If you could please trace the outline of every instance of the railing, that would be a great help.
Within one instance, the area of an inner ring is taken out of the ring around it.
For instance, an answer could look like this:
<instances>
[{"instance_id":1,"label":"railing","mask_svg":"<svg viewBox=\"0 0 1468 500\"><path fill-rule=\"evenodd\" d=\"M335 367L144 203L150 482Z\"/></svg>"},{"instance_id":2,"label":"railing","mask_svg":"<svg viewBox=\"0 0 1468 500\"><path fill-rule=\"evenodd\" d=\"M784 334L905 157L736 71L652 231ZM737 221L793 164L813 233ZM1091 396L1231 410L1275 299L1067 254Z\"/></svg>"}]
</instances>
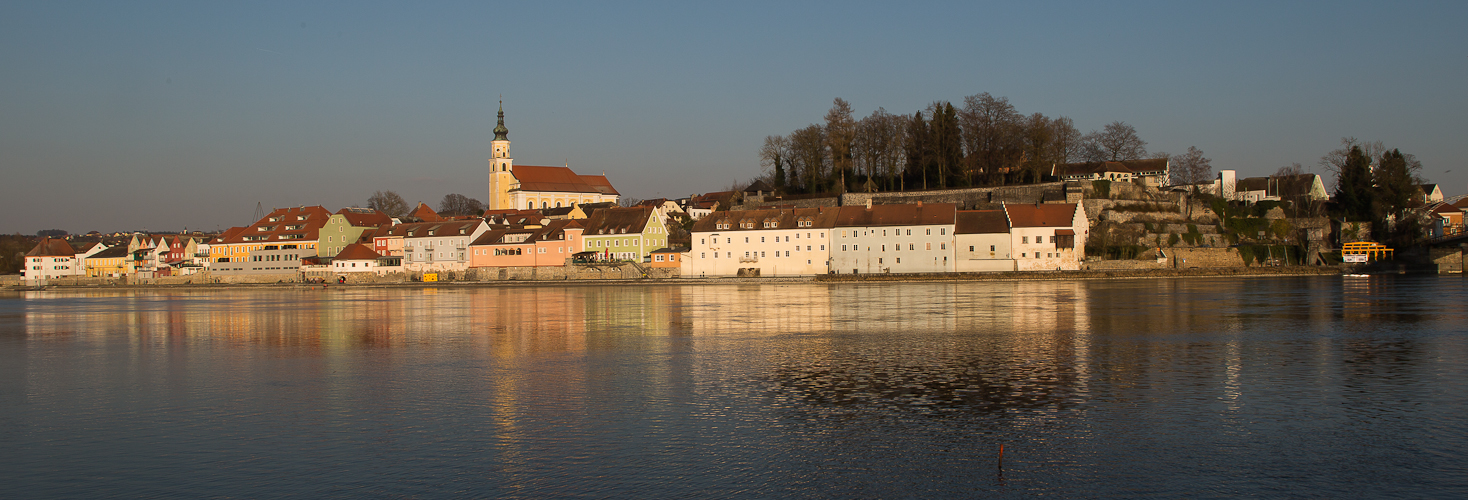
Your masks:
<instances>
[{"instance_id":1,"label":"railing","mask_svg":"<svg viewBox=\"0 0 1468 500\"><path fill-rule=\"evenodd\" d=\"M739 262L744 263L753 263L758 262L759 258L757 257L745 256L739 257Z\"/></svg>"}]
</instances>

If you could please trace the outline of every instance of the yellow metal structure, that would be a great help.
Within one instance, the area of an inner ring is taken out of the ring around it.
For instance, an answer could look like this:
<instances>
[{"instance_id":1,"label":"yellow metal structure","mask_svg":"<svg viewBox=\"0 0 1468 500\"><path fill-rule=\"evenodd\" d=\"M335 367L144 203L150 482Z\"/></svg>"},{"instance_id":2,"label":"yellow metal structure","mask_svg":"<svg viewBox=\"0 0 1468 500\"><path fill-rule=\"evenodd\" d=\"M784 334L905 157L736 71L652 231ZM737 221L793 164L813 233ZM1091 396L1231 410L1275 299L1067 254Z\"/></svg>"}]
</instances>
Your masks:
<instances>
[{"instance_id":1,"label":"yellow metal structure","mask_svg":"<svg viewBox=\"0 0 1468 500\"><path fill-rule=\"evenodd\" d=\"M1342 250L1342 255L1365 255L1367 260L1377 260L1388 259L1392 257L1394 250L1376 242L1354 242L1344 244Z\"/></svg>"},{"instance_id":2,"label":"yellow metal structure","mask_svg":"<svg viewBox=\"0 0 1468 500\"><path fill-rule=\"evenodd\" d=\"M434 282L438 281L438 277L437 273L425 273L422 277L422 282Z\"/></svg>"}]
</instances>

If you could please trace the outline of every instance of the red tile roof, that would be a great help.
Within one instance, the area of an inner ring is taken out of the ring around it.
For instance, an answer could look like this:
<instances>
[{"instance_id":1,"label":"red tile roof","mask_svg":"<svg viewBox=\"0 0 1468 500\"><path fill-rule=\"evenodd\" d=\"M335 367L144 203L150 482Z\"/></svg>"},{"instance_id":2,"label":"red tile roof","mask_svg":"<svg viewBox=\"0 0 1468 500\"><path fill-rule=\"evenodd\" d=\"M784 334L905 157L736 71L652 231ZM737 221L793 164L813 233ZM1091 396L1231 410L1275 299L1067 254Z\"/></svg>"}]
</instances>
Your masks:
<instances>
[{"instance_id":1,"label":"red tile roof","mask_svg":"<svg viewBox=\"0 0 1468 500\"><path fill-rule=\"evenodd\" d=\"M216 242L225 244L248 243L314 241L318 240L318 232L331 216L331 212L320 206L277 208L257 222L232 235L234 227Z\"/></svg>"},{"instance_id":2,"label":"red tile roof","mask_svg":"<svg viewBox=\"0 0 1468 500\"><path fill-rule=\"evenodd\" d=\"M815 228L834 228L838 213L837 208L804 208L794 209L762 208L754 210L739 210L716 213L698 220L694 224L691 232L712 232ZM750 222L750 227L742 227L743 222ZM809 221L809 225L801 226L801 221ZM766 227L767 222L775 227ZM720 229L721 224L726 228Z\"/></svg>"},{"instance_id":3,"label":"red tile roof","mask_svg":"<svg viewBox=\"0 0 1468 500\"><path fill-rule=\"evenodd\" d=\"M349 244L340 252L335 256L335 260L376 260L381 256L365 244Z\"/></svg>"},{"instance_id":4,"label":"red tile roof","mask_svg":"<svg viewBox=\"0 0 1468 500\"><path fill-rule=\"evenodd\" d=\"M859 226L931 225L952 224L956 223L957 205L950 203L936 203L934 204L913 204L875 205L870 208L863 206L850 206L840 207L835 224L836 227Z\"/></svg>"},{"instance_id":5,"label":"red tile roof","mask_svg":"<svg viewBox=\"0 0 1468 500\"><path fill-rule=\"evenodd\" d=\"M592 193L615 195L620 195L611 185L604 175L578 175L567 167L539 166L517 166L513 167L513 175L519 183L519 190L526 191Z\"/></svg>"},{"instance_id":6,"label":"red tile roof","mask_svg":"<svg viewBox=\"0 0 1468 500\"><path fill-rule=\"evenodd\" d=\"M1073 204L1005 204L1004 209L1012 227L1072 227L1077 205Z\"/></svg>"},{"instance_id":7,"label":"red tile roof","mask_svg":"<svg viewBox=\"0 0 1468 500\"><path fill-rule=\"evenodd\" d=\"M441 216L425 204L420 202L410 215L411 217L415 217L425 222L430 222L442 220Z\"/></svg>"},{"instance_id":8,"label":"red tile roof","mask_svg":"<svg viewBox=\"0 0 1468 500\"><path fill-rule=\"evenodd\" d=\"M35 248L25 255L29 257L75 257L76 252L70 244L63 239L45 237L40 240Z\"/></svg>"}]
</instances>

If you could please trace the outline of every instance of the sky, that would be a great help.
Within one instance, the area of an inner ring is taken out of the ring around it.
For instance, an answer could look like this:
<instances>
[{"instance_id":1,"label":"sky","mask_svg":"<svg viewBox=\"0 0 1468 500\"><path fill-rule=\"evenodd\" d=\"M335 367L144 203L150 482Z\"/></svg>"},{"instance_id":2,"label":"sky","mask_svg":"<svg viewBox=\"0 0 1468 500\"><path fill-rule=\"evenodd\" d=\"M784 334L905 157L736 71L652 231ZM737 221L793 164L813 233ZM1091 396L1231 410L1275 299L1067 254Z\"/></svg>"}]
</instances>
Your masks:
<instances>
[{"instance_id":1,"label":"sky","mask_svg":"<svg viewBox=\"0 0 1468 500\"><path fill-rule=\"evenodd\" d=\"M1316 163L1345 137L1382 142L1420 159L1424 176L1450 196L1468 193L1468 95L1467 2L754 2L54 2L7 1L0 8L0 232L216 230L253 223L255 210L301 205L362 206L375 190L395 190L408 201L436 205L448 193L487 198L488 161L498 101L502 98L516 165L567 165L582 174L604 173L625 197L672 198L720 190L761 175L758 152L764 138L820 122L836 97L852 103L857 119L879 108L902 114L983 92L1008 98L1020 113L1070 117L1083 133L1117 120L1132 124L1151 150L1179 153L1198 146L1216 169L1235 169L1242 176L1266 175L1295 161L1331 179Z\"/></svg>"}]
</instances>

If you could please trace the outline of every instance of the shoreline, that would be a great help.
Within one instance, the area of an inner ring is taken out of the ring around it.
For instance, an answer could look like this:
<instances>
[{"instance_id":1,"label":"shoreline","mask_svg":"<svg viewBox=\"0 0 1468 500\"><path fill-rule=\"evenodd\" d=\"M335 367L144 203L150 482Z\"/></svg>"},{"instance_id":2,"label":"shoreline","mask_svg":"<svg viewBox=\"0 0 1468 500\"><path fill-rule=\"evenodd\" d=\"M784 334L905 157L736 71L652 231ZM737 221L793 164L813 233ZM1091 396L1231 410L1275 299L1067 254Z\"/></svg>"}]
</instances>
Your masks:
<instances>
[{"instance_id":1,"label":"shoreline","mask_svg":"<svg viewBox=\"0 0 1468 500\"><path fill-rule=\"evenodd\" d=\"M159 284L89 285L47 285L40 290L64 291L139 290L207 290L265 288L329 289L334 288L408 288L441 289L446 288L633 285L637 286L819 283L833 284L887 282L967 282L1089 280L1179 278L1322 276L1345 274L1349 269L1315 266L1269 267L1054 271L994 272L988 273L823 275L791 277L742 277L578 280L415 282L346 284L270 283ZM9 287L13 291L33 291L28 287Z\"/></svg>"}]
</instances>

